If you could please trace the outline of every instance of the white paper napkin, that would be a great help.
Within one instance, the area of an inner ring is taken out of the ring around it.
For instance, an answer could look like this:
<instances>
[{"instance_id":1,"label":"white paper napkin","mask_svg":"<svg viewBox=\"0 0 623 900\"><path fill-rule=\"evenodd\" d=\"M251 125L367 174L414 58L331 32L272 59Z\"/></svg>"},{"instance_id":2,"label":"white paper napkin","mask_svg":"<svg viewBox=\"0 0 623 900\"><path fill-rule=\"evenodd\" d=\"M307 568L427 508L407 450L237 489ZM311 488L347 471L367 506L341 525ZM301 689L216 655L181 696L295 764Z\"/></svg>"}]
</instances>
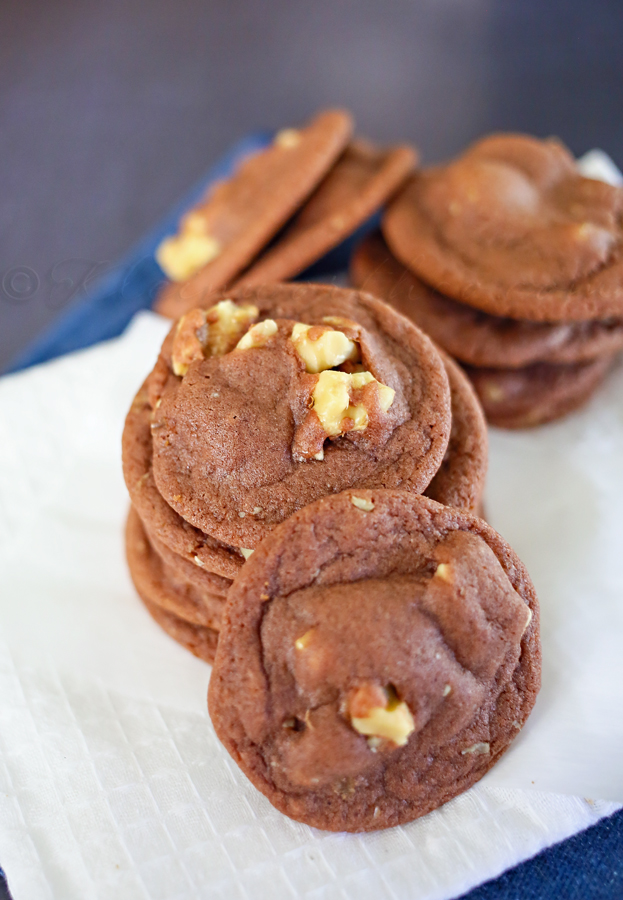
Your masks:
<instances>
[{"instance_id":1,"label":"white paper napkin","mask_svg":"<svg viewBox=\"0 0 623 900\"><path fill-rule=\"evenodd\" d=\"M615 810L617 804L544 793L550 790L621 799L621 773L613 763L621 741L623 671L614 648L623 641L619 507L623 492L620 470L623 447L623 371L618 371L586 410L564 422L533 432L492 435L492 465L487 504L491 519L513 543L535 578L542 601L545 663L543 695L523 735L490 776L466 794L422 820L388 832L357 836L324 834L284 818L245 780L215 738L205 707L209 668L174 643L152 622L133 592L123 559L122 526L128 502L120 471L120 435L125 412L169 325L154 315L142 314L123 338L0 381L0 818L0 857L16 900L112 898L327 898L451 898ZM512 789L533 785L541 792Z\"/></svg>"}]
</instances>

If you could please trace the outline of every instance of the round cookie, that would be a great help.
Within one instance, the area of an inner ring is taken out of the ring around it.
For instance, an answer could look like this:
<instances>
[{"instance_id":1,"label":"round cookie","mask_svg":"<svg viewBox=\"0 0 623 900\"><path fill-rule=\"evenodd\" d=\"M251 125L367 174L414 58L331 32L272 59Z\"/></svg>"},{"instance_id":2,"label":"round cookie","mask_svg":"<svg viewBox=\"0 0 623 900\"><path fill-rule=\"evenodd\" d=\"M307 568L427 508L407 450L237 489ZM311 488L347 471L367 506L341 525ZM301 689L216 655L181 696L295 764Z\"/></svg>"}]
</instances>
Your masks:
<instances>
[{"instance_id":1,"label":"round cookie","mask_svg":"<svg viewBox=\"0 0 623 900\"><path fill-rule=\"evenodd\" d=\"M236 549L228 546L189 524L167 504L158 491L153 476L151 426L153 410L149 400L147 387L145 383L137 394L127 415L122 440L122 457L124 478L131 500L152 540L156 540L192 564L228 579L233 578L244 562L244 556Z\"/></svg>"},{"instance_id":2,"label":"round cookie","mask_svg":"<svg viewBox=\"0 0 623 900\"><path fill-rule=\"evenodd\" d=\"M272 532L241 571L230 592L209 688L209 709L217 735L248 778L280 811L307 824L332 831L368 831L402 824L425 814L470 787L498 760L526 721L540 686L539 603L524 567L507 543L481 519L417 495L392 491L347 491L302 509Z\"/></svg>"},{"instance_id":3,"label":"round cookie","mask_svg":"<svg viewBox=\"0 0 623 900\"><path fill-rule=\"evenodd\" d=\"M464 509L479 515L482 511L482 504L488 461L488 441L486 420L474 388L458 365L444 353L440 351L446 370L450 386L452 409L452 422L450 438L444 459L438 471L423 494L445 505Z\"/></svg>"},{"instance_id":4,"label":"round cookie","mask_svg":"<svg viewBox=\"0 0 623 900\"><path fill-rule=\"evenodd\" d=\"M353 124L350 114L339 109L322 112L301 130L289 129L279 132L270 147L245 161L232 178L213 187L204 203L182 218L178 235L163 242L155 255L167 275L176 279L163 288L155 305L156 311L175 319L187 310L202 303L210 292L225 287L250 263L314 189L346 146L352 132Z\"/></svg>"},{"instance_id":5,"label":"round cookie","mask_svg":"<svg viewBox=\"0 0 623 900\"><path fill-rule=\"evenodd\" d=\"M558 419L583 405L602 382L613 363L613 356L609 356L592 361L564 366L540 363L521 369L502 369L466 367L465 371L472 383L483 407L488 422L493 425L509 429L532 427Z\"/></svg>"},{"instance_id":6,"label":"round cookie","mask_svg":"<svg viewBox=\"0 0 623 900\"><path fill-rule=\"evenodd\" d=\"M238 280L235 287L250 286L287 280L297 275L352 233L382 206L395 192L414 168L418 157L412 148L405 145L382 151L365 141L358 140L351 143L275 244L263 253Z\"/></svg>"},{"instance_id":7,"label":"round cookie","mask_svg":"<svg viewBox=\"0 0 623 900\"><path fill-rule=\"evenodd\" d=\"M229 545L252 549L277 523L318 497L353 486L397 487L416 492L424 490L441 464L449 438L451 416L448 381L439 354L425 334L385 304L369 295L324 285L290 284L231 291L213 309L229 308L239 317L244 310L256 310L259 322L269 319L275 331L260 344L205 358L200 348L183 375L167 381L154 409L152 428L154 477L159 493L187 522ZM350 358L339 357L350 372L323 363L314 375L298 350L304 345L312 356L325 341L325 333L350 346ZM188 328L189 319L176 327L176 339L198 347L203 326ZM343 393L346 398L344 408L335 399ZM296 328L304 329L295 341L292 335Z\"/></svg>"},{"instance_id":8,"label":"round cookie","mask_svg":"<svg viewBox=\"0 0 623 900\"><path fill-rule=\"evenodd\" d=\"M479 141L452 163L417 172L388 208L381 227L389 246L401 262L443 294L494 315L539 321L580 321L623 317L623 232L622 228L623 188L582 176L571 154L556 139L541 141L528 135L495 135Z\"/></svg>"},{"instance_id":9,"label":"round cookie","mask_svg":"<svg viewBox=\"0 0 623 900\"><path fill-rule=\"evenodd\" d=\"M572 322L535 322L491 315L443 295L423 282L393 256L379 232L365 238L352 256L350 268L350 279L356 287L380 297L417 324L450 354L464 363L474 366L509 368L523 367L536 362L567 363L587 361L623 348L623 320Z\"/></svg>"},{"instance_id":10,"label":"round cookie","mask_svg":"<svg viewBox=\"0 0 623 900\"><path fill-rule=\"evenodd\" d=\"M126 556L133 583L140 597L147 603L175 616L188 624L216 631L219 630L226 598L200 589L173 573L151 545L136 510L131 506L126 526Z\"/></svg>"}]
</instances>

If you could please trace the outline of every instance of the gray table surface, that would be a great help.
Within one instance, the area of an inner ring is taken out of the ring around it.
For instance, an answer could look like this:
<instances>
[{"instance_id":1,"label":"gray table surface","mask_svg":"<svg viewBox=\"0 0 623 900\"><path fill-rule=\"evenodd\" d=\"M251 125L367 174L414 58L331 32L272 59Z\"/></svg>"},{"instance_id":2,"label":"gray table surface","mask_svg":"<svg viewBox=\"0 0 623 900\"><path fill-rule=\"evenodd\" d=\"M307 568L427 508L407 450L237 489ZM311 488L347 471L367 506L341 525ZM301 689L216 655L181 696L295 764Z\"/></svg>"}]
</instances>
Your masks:
<instances>
[{"instance_id":1,"label":"gray table surface","mask_svg":"<svg viewBox=\"0 0 623 900\"><path fill-rule=\"evenodd\" d=\"M2 0L0 14L0 368L49 323L85 283L117 260L236 139L248 132L301 121L319 107L344 104L355 112L360 132L381 141L408 140L418 144L426 161L448 157L484 131L511 129L561 136L577 154L599 144L623 164L623 52L623 2L544 2L540 0L263 0L55 0Z\"/></svg>"}]
</instances>

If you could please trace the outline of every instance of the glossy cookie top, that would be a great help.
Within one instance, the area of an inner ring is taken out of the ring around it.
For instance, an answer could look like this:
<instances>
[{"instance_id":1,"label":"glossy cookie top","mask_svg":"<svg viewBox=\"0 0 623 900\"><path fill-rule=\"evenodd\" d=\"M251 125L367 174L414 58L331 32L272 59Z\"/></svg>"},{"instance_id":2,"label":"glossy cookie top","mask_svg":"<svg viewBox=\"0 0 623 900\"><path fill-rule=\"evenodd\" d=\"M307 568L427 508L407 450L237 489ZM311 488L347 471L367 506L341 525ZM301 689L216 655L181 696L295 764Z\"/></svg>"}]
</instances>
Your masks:
<instances>
[{"instance_id":1,"label":"glossy cookie top","mask_svg":"<svg viewBox=\"0 0 623 900\"><path fill-rule=\"evenodd\" d=\"M383 222L383 232L394 254L426 282L448 296L496 315L547 321L578 320L619 316L623 313L623 274L622 235L623 189L581 175L571 154L560 142L510 134L490 136L478 142L450 164L419 171L390 207Z\"/></svg>"},{"instance_id":2,"label":"glossy cookie top","mask_svg":"<svg viewBox=\"0 0 623 900\"><path fill-rule=\"evenodd\" d=\"M505 541L477 517L407 492L352 490L313 503L276 528L251 557L230 590L209 691L209 710L219 738L257 788L281 811L309 824L330 830L371 830L401 824L426 813L471 785L489 769L521 728L534 703L540 682L538 603L525 569Z\"/></svg>"},{"instance_id":3,"label":"glossy cookie top","mask_svg":"<svg viewBox=\"0 0 623 900\"><path fill-rule=\"evenodd\" d=\"M448 381L439 355L425 334L380 301L359 292L310 284L263 287L227 293L208 310L192 311L173 328L148 383L154 415L152 425L154 479L161 496L189 523L227 544L251 549L278 523L309 502L352 486L393 487L422 492L441 465L449 438L451 413Z\"/></svg>"}]
</instances>

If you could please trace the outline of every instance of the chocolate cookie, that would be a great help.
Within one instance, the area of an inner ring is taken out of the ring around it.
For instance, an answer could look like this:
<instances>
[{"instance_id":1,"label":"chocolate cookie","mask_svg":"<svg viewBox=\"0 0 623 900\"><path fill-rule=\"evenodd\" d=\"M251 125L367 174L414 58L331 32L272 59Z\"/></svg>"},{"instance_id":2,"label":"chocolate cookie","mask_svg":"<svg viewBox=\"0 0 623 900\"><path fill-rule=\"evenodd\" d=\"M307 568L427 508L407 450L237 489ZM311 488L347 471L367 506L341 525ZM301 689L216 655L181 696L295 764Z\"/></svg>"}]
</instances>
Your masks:
<instances>
[{"instance_id":1,"label":"chocolate cookie","mask_svg":"<svg viewBox=\"0 0 623 900\"><path fill-rule=\"evenodd\" d=\"M583 177L570 153L556 139L542 141L522 135L495 135L479 141L452 163L417 172L391 204L383 220L383 231L390 248L402 263L441 293L494 315L539 321L579 321L623 317L623 273L622 236L623 188Z\"/></svg>"},{"instance_id":2,"label":"chocolate cookie","mask_svg":"<svg viewBox=\"0 0 623 900\"><path fill-rule=\"evenodd\" d=\"M197 657L213 665L218 639L218 632L210 628L192 624L152 603L142 595L141 591L137 588L138 593L148 611L154 620L167 634Z\"/></svg>"},{"instance_id":3,"label":"chocolate cookie","mask_svg":"<svg viewBox=\"0 0 623 900\"><path fill-rule=\"evenodd\" d=\"M555 420L580 407L598 387L613 364L613 356L607 356L593 361L564 366L540 363L521 369L502 369L466 367L466 372L474 387L482 404L486 417L490 424L505 428L522 428L531 427Z\"/></svg>"},{"instance_id":4,"label":"chocolate cookie","mask_svg":"<svg viewBox=\"0 0 623 900\"><path fill-rule=\"evenodd\" d=\"M189 624L217 631L220 627L225 601L224 596L217 596L186 581L171 570L151 545L137 513L131 507L126 526L126 556L133 583L140 597L151 607L155 607Z\"/></svg>"},{"instance_id":5,"label":"chocolate cookie","mask_svg":"<svg viewBox=\"0 0 623 900\"><path fill-rule=\"evenodd\" d=\"M281 812L315 827L335 831L365 831L394 826L420 817L470 787L496 762L523 725L532 708L540 685L539 604L526 570L506 542L484 522L467 513L406 492L356 490L323 499L303 509L274 529L239 574L230 592L209 689L209 709L217 735L250 780Z\"/></svg>"},{"instance_id":6,"label":"chocolate cookie","mask_svg":"<svg viewBox=\"0 0 623 900\"><path fill-rule=\"evenodd\" d=\"M162 561L171 579L182 584L189 584L201 592L205 592L224 601L231 586L232 580L216 574L196 564L190 562L150 535L148 531L145 529L149 542Z\"/></svg>"},{"instance_id":7,"label":"chocolate cookie","mask_svg":"<svg viewBox=\"0 0 623 900\"><path fill-rule=\"evenodd\" d=\"M425 495L445 505L465 509L480 515L488 462L488 445L487 428L484 414L474 389L461 369L444 352L440 351L447 373L451 391L452 423L449 443L441 466L426 490Z\"/></svg>"},{"instance_id":8,"label":"chocolate cookie","mask_svg":"<svg viewBox=\"0 0 623 900\"><path fill-rule=\"evenodd\" d=\"M354 126L350 114L339 109L320 113L308 126L298 130L287 129L278 133L271 147L249 158L231 179L214 186L203 204L187 213L180 223L178 234L162 242L155 257L171 281L161 292L155 308L164 315L175 318L194 306L201 305L210 292L225 287L250 263L314 189L346 146Z\"/></svg>"},{"instance_id":9,"label":"chocolate cookie","mask_svg":"<svg viewBox=\"0 0 623 900\"><path fill-rule=\"evenodd\" d=\"M491 315L445 296L427 285L395 258L380 234L376 233L366 238L358 247L351 260L350 277L355 286L383 299L412 320L449 353L459 360L473 366L509 368L523 367L536 362L567 363L587 361L603 355L610 355L623 347L623 320L572 322L534 322Z\"/></svg>"},{"instance_id":10,"label":"chocolate cookie","mask_svg":"<svg viewBox=\"0 0 623 900\"><path fill-rule=\"evenodd\" d=\"M153 411L145 384L138 392L127 415L122 440L122 457L124 478L132 501L151 539L158 541L189 562L203 569L229 579L233 578L245 561L239 549L228 546L189 524L167 504L158 491L153 478L151 427Z\"/></svg>"},{"instance_id":11,"label":"chocolate cookie","mask_svg":"<svg viewBox=\"0 0 623 900\"><path fill-rule=\"evenodd\" d=\"M352 486L396 487L417 492L424 491L442 462L450 433L450 403L448 381L439 355L427 336L388 306L366 294L328 286L300 284L244 289L223 296L210 311L195 310L178 323L168 370L180 373L165 381L156 374L163 394L156 400L152 428L154 480L160 494L189 524L227 544L251 550L277 523L320 496Z\"/></svg>"},{"instance_id":12,"label":"chocolate cookie","mask_svg":"<svg viewBox=\"0 0 623 900\"><path fill-rule=\"evenodd\" d=\"M269 248L236 283L236 286L250 286L287 280L297 275L352 233L384 204L396 191L415 166L418 157L412 148L405 146L384 150L378 149L363 140L357 140L349 145L340 158L273 247Z\"/></svg>"}]
</instances>

